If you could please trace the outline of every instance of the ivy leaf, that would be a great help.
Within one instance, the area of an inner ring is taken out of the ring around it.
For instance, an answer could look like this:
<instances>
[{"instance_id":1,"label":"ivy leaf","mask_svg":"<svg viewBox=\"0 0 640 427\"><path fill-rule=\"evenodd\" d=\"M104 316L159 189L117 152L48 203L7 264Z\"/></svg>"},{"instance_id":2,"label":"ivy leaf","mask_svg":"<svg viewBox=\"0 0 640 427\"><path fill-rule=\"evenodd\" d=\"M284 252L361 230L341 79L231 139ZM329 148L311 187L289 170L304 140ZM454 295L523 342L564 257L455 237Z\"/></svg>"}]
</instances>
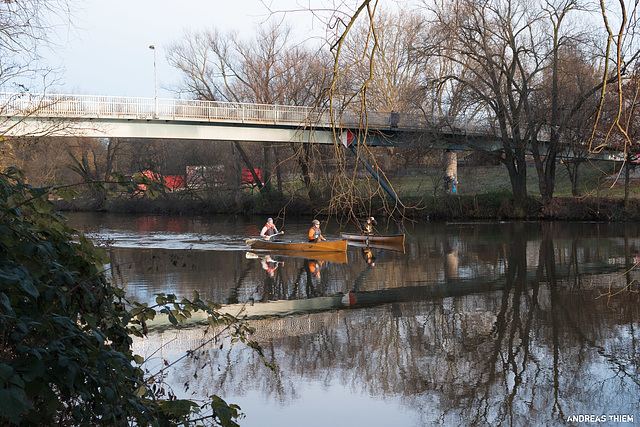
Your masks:
<instances>
[{"instance_id":1,"label":"ivy leaf","mask_svg":"<svg viewBox=\"0 0 640 427\"><path fill-rule=\"evenodd\" d=\"M34 297L39 297L40 294L38 290L34 284L32 278L28 276L27 277L23 277L20 281L20 287L26 292L30 295Z\"/></svg>"},{"instance_id":2,"label":"ivy leaf","mask_svg":"<svg viewBox=\"0 0 640 427\"><path fill-rule=\"evenodd\" d=\"M174 325L175 327L178 323L178 321L173 313L170 311L168 314L168 316L170 323Z\"/></svg>"},{"instance_id":3,"label":"ivy leaf","mask_svg":"<svg viewBox=\"0 0 640 427\"><path fill-rule=\"evenodd\" d=\"M4 383L5 382L13 375L14 371L12 367L5 363L0 363L0 381L1 379Z\"/></svg>"},{"instance_id":4,"label":"ivy leaf","mask_svg":"<svg viewBox=\"0 0 640 427\"><path fill-rule=\"evenodd\" d=\"M0 306L4 307L8 311L12 311L11 302L5 293L0 293Z\"/></svg>"},{"instance_id":5,"label":"ivy leaf","mask_svg":"<svg viewBox=\"0 0 640 427\"><path fill-rule=\"evenodd\" d=\"M140 398L141 397L146 393L147 389L144 385L142 385L136 389L135 394L136 396Z\"/></svg>"},{"instance_id":6,"label":"ivy leaf","mask_svg":"<svg viewBox=\"0 0 640 427\"><path fill-rule=\"evenodd\" d=\"M28 370L23 374L23 378L26 382L30 382L40 377L42 377L45 372L45 367L44 363L40 360L35 360L30 362L28 366Z\"/></svg>"},{"instance_id":7,"label":"ivy leaf","mask_svg":"<svg viewBox=\"0 0 640 427\"><path fill-rule=\"evenodd\" d=\"M13 272L2 270L0 270L0 282L4 283L5 285L10 286L16 284L20 279L20 277Z\"/></svg>"},{"instance_id":8,"label":"ivy leaf","mask_svg":"<svg viewBox=\"0 0 640 427\"><path fill-rule=\"evenodd\" d=\"M187 400L173 400L161 402L160 406L165 414L175 417L181 417L187 415L192 407L197 407L197 404L191 401Z\"/></svg>"},{"instance_id":9,"label":"ivy leaf","mask_svg":"<svg viewBox=\"0 0 640 427\"><path fill-rule=\"evenodd\" d=\"M20 424L20 417L28 412L27 403L28 405L28 398L24 390L18 388L12 387L5 389L0 389L0 413L12 423L17 425Z\"/></svg>"},{"instance_id":10,"label":"ivy leaf","mask_svg":"<svg viewBox=\"0 0 640 427\"><path fill-rule=\"evenodd\" d=\"M33 200L33 206L36 212L43 214L48 213L52 210L53 206L52 203L45 199L41 197L39 197Z\"/></svg>"},{"instance_id":11,"label":"ivy leaf","mask_svg":"<svg viewBox=\"0 0 640 427\"><path fill-rule=\"evenodd\" d=\"M66 201L71 201L76 197L77 197L78 193L76 190L70 187L66 187L68 188L63 188L55 190L55 195L56 195Z\"/></svg>"}]
</instances>

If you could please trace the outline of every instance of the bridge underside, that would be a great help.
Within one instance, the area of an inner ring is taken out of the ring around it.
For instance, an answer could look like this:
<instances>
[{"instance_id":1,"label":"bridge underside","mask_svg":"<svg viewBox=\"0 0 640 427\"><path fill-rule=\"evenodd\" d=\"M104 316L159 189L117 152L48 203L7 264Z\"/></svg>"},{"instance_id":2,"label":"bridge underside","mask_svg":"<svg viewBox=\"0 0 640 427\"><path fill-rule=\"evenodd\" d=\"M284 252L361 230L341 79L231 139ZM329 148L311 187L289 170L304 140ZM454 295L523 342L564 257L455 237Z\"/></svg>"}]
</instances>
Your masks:
<instances>
[{"instance_id":1,"label":"bridge underside","mask_svg":"<svg viewBox=\"0 0 640 427\"><path fill-rule=\"evenodd\" d=\"M488 151L501 151L502 143L492 135L463 133L442 129L429 131L424 129L416 130L389 128L364 130L360 129L332 129L328 127L305 127L290 125L278 125L255 122L239 122L149 119L130 119L107 117L68 119L41 117L13 117L0 118L1 127L8 130L2 136L31 137L113 138L146 139L199 140L219 141L334 144L340 143L344 132L351 133L355 144L360 145L396 147L410 145L418 145L425 148L443 149L455 151L483 150ZM589 153L589 158L593 159L621 161L620 153ZM567 157L584 156L584 152L579 149L580 153L566 154ZM546 145L541 143L541 152L545 151Z\"/></svg>"},{"instance_id":2,"label":"bridge underside","mask_svg":"<svg viewBox=\"0 0 640 427\"><path fill-rule=\"evenodd\" d=\"M62 121L52 118L32 118L25 120L9 118L3 127L10 128L6 136L41 136L99 138L162 139L190 140L233 141L249 141L262 142L335 144L335 138L331 129L319 128L303 128L291 126L263 126L265 124L183 121L151 119L147 120L127 120L106 118L69 120Z\"/></svg>"},{"instance_id":3,"label":"bridge underside","mask_svg":"<svg viewBox=\"0 0 640 427\"><path fill-rule=\"evenodd\" d=\"M305 127L289 125L267 125L263 123L210 121L147 119L99 118L66 119L62 120L56 118L36 117L23 118L13 117L4 119L2 127L8 130L5 136L103 138L155 139L256 142L333 144L339 143L343 129L332 130L328 127ZM424 131L411 131L388 129L370 129L366 131L350 129L358 144L364 144L372 146L399 146L421 141L427 146L435 148L451 148L457 136L441 132L431 134ZM463 148L460 144L461 149L469 149L468 145Z\"/></svg>"}]
</instances>

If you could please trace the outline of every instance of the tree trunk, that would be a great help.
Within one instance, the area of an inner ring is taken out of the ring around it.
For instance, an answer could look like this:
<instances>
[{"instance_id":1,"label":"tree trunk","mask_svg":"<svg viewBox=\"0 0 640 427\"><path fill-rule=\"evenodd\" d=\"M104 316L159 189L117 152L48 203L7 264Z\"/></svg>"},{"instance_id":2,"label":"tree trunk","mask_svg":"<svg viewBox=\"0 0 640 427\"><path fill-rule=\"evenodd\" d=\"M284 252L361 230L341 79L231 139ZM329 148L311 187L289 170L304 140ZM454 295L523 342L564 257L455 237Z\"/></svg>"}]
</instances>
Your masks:
<instances>
[{"instance_id":1,"label":"tree trunk","mask_svg":"<svg viewBox=\"0 0 640 427\"><path fill-rule=\"evenodd\" d=\"M545 214L550 214L552 210L553 193L555 186L556 165L557 155L558 137L557 132L552 130L551 135L546 154L544 158L540 153L538 141L535 135L532 140L531 147L536 169L538 180L538 185L542 203L542 209Z\"/></svg>"},{"instance_id":2,"label":"tree trunk","mask_svg":"<svg viewBox=\"0 0 640 427\"><path fill-rule=\"evenodd\" d=\"M282 188L282 174L279 153L279 149L278 145L274 145L274 155L276 167L277 191L281 197L283 193Z\"/></svg>"},{"instance_id":3,"label":"tree trunk","mask_svg":"<svg viewBox=\"0 0 640 427\"><path fill-rule=\"evenodd\" d=\"M527 196L526 175L526 162L523 154L517 156L512 154L507 156L505 163L508 171L513 194L513 199L514 209L522 209Z\"/></svg>"},{"instance_id":4,"label":"tree trunk","mask_svg":"<svg viewBox=\"0 0 640 427\"><path fill-rule=\"evenodd\" d=\"M631 153L627 153L626 157L625 168L625 182L624 189L625 187L624 200L624 210L628 212L629 206L630 181L630 167L632 158Z\"/></svg>"},{"instance_id":5,"label":"tree trunk","mask_svg":"<svg viewBox=\"0 0 640 427\"><path fill-rule=\"evenodd\" d=\"M309 199L313 205L317 200L316 195L312 185L309 170L308 164L309 160L309 150L308 145L303 143L302 146L302 155L297 157L301 168L303 181L307 189Z\"/></svg>"},{"instance_id":6,"label":"tree trunk","mask_svg":"<svg viewBox=\"0 0 640 427\"><path fill-rule=\"evenodd\" d=\"M272 161L272 148L271 144L264 143L263 149L264 157L264 163L262 173L262 180L265 186L270 186L271 177Z\"/></svg>"},{"instance_id":7,"label":"tree trunk","mask_svg":"<svg viewBox=\"0 0 640 427\"><path fill-rule=\"evenodd\" d=\"M550 214L552 210L553 194L555 186L556 162L557 155L552 148L547 155L543 169L543 174L538 176L539 186L542 202L542 209L545 214Z\"/></svg>"},{"instance_id":8,"label":"tree trunk","mask_svg":"<svg viewBox=\"0 0 640 427\"><path fill-rule=\"evenodd\" d=\"M231 142L231 149L232 157L234 172L234 181L233 183L236 207L240 208L241 202L240 192L241 180L241 170L238 162L236 144Z\"/></svg>"},{"instance_id":9,"label":"tree trunk","mask_svg":"<svg viewBox=\"0 0 640 427\"><path fill-rule=\"evenodd\" d=\"M526 172L515 172L510 176L513 195L514 207L516 209L522 209L527 196L526 179Z\"/></svg>"},{"instance_id":10,"label":"tree trunk","mask_svg":"<svg viewBox=\"0 0 640 427\"><path fill-rule=\"evenodd\" d=\"M115 164L117 153L118 155L118 150L121 144L120 139L116 138L109 138L107 145L106 161L104 175L104 180L107 181L110 175L115 168Z\"/></svg>"},{"instance_id":11,"label":"tree trunk","mask_svg":"<svg viewBox=\"0 0 640 427\"><path fill-rule=\"evenodd\" d=\"M571 192L573 197L578 197L578 188L579 170L580 161L576 158L569 163L565 163L566 168L571 184Z\"/></svg>"}]
</instances>

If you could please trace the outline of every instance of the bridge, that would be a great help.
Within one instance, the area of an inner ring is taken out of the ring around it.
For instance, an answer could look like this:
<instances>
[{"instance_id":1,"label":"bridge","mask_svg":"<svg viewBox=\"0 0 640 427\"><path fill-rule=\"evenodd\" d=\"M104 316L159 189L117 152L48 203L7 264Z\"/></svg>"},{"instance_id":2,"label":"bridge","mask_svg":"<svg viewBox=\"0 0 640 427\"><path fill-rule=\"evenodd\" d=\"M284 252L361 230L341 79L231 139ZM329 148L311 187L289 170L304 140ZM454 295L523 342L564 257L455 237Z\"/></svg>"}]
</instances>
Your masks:
<instances>
[{"instance_id":1,"label":"bridge","mask_svg":"<svg viewBox=\"0 0 640 427\"><path fill-rule=\"evenodd\" d=\"M358 152L357 145L364 144L374 146L396 146L414 140L429 138L431 148L467 151L475 147L487 150L499 150L503 145L495 137L488 123L469 122L465 120L449 122L445 118L395 112L367 111L366 115L356 111L297 106L210 101L87 95L20 93L0 93L0 137L74 137L195 140L253 142L334 144L341 142L352 152L391 197L402 207L394 192ZM456 164L455 156L446 159L445 172L452 183L456 174L449 166ZM602 153L590 156L608 160L619 160L619 153Z\"/></svg>"},{"instance_id":2,"label":"bridge","mask_svg":"<svg viewBox=\"0 0 640 427\"><path fill-rule=\"evenodd\" d=\"M337 140L347 144L352 138L373 146L399 145L417 135L431 134L433 148L467 151L476 147L486 150L499 150L502 145L496 138L489 122L470 121L463 118L451 121L444 117L427 117L423 115L394 112L368 111L365 116L358 111L342 110L300 106L177 99L128 97L116 96L0 92L0 127L0 136L45 136L146 139L185 139L223 141L334 144ZM624 160L619 152L591 154L595 158L618 161ZM541 135L541 142L545 142L545 136Z\"/></svg>"},{"instance_id":3,"label":"bridge","mask_svg":"<svg viewBox=\"0 0 640 427\"><path fill-rule=\"evenodd\" d=\"M15 93L0 93L0 112L7 136L60 136L105 138L110 137L140 139L190 139L220 141L245 141L291 143L296 142L333 144L349 131L354 137L373 145L396 145L411 132L423 133L434 128L434 123L443 123L442 117L427 120L424 116L393 112L368 112L364 118L359 112L347 111L330 111L326 109L298 106L191 100L81 95ZM460 135L481 137L488 134L488 127L477 124L455 122L454 126L445 127L439 131L449 136Z\"/></svg>"}]
</instances>

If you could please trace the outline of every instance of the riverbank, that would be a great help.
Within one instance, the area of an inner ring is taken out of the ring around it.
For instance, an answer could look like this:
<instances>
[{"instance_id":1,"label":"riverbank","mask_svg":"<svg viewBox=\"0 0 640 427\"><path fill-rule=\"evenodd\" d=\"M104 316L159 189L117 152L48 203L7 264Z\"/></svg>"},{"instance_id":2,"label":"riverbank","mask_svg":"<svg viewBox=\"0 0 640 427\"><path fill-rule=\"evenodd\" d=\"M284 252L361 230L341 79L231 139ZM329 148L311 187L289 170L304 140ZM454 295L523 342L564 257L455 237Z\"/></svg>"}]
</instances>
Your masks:
<instances>
[{"instance_id":1,"label":"riverbank","mask_svg":"<svg viewBox=\"0 0 640 427\"><path fill-rule=\"evenodd\" d=\"M407 198L402 201L406 207L403 212L406 218L418 220L549 220L576 221L640 221L640 200L634 198L630 199L628 209L624 208L624 199L620 197L554 197L551 214L544 214L540 198L528 197L522 209L514 209L511 195L503 192L469 196L435 196L417 199ZM273 215L285 211L287 215L302 216L316 216L323 211L303 200L285 200L271 199L268 204L261 200L247 200L242 206L238 207L228 204L187 199L170 194L166 194L154 199L143 197L131 199L108 199L100 208L89 200L77 199L71 202L59 201L55 203L58 210L65 211L100 211L116 213L156 214L228 214ZM372 214L383 216L385 212L382 201L378 200L373 203Z\"/></svg>"},{"instance_id":2,"label":"riverbank","mask_svg":"<svg viewBox=\"0 0 640 427\"><path fill-rule=\"evenodd\" d=\"M640 221L640 180L635 172L630 182L630 195L628 207L624 207L624 175L607 164L583 166L578 185L583 195L574 197L566 171L560 167L557 173L553 206L543 214L541 198L537 192L537 178L535 172L527 175L529 195L522 208L514 209L512 192L505 167L459 167L458 174L460 184L457 195L443 195L441 177L436 170L424 170L418 175L391 176L391 185L406 208L402 212L405 217L417 220L549 220L578 221ZM321 216L328 212L352 212L362 217L371 214L382 216L393 207L393 201L380 191L367 205L371 207L364 213L355 205L348 205L345 201L338 207L336 200L352 200L353 197L337 197L328 189L316 188L314 203L310 202L306 189L300 185L290 185L282 195L273 187L260 191L254 187L243 187L240 191L218 186L207 191L193 190L165 193L154 199L141 195L125 195L100 201L78 198L70 202L56 201L58 210L93 211L145 214L217 214L266 215ZM357 185L366 186L372 183L362 178Z\"/></svg>"}]
</instances>

